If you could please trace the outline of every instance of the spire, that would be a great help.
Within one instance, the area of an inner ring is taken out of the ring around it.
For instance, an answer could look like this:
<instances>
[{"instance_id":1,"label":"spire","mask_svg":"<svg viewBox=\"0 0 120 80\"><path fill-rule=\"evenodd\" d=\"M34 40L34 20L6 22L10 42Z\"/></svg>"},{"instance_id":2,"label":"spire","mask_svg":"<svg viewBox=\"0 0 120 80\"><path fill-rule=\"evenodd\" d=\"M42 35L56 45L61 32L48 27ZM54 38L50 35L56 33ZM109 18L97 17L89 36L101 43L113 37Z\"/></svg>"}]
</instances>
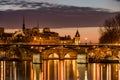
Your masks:
<instances>
[{"instance_id":1,"label":"spire","mask_svg":"<svg viewBox=\"0 0 120 80\"><path fill-rule=\"evenodd\" d=\"M23 15L23 22L22 29L24 32L25 28L25 17Z\"/></svg>"},{"instance_id":2,"label":"spire","mask_svg":"<svg viewBox=\"0 0 120 80\"><path fill-rule=\"evenodd\" d=\"M77 29L75 36L76 37L80 37L79 31Z\"/></svg>"}]
</instances>

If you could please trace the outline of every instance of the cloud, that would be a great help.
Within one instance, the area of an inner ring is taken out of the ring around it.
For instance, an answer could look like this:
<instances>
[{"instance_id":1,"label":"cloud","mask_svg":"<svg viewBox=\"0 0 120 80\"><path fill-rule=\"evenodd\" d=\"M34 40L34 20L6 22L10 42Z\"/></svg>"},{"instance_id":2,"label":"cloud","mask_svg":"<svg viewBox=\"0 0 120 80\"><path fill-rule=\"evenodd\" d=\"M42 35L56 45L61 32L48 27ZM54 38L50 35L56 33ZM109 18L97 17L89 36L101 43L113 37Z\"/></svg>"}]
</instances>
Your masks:
<instances>
[{"instance_id":1,"label":"cloud","mask_svg":"<svg viewBox=\"0 0 120 80\"><path fill-rule=\"evenodd\" d=\"M47 3L50 1L44 1L40 0L37 2L30 0L32 1L22 0L3 0L5 1L1 0L0 1L0 11L13 10L19 10L32 9L37 9L43 7L50 7L61 6L61 5L53 4Z\"/></svg>"},{"instance_id":2,"label":"cloud","mask_svg":"<svg viewBox=\"0 0 120 80\"><path fill-rule=\"evenodd\" d=\"M15 10L28 9L34 9L38 8L39 4L40 3L34 2L30 2L19 0L3 0L5 1L1 0L0 1L0 10L4 11L7 10ZM10 7L5 7L8 6Z\"/></svg>"},{"instance_id":3,"label":"cloud","mask_svg":"<svg viewBox=\"0 0 120 80\"><path fill-rule=\"evenodd\" d=\"M25 15L26 19L26 26L29 27L35 27L39 19L40 28L41 27L75 27L83 27L98 26L102 25L105 19L112 16L116 14L116 12L108 12L110 11L106 9L96 8L86 7L82 7L68 6L55 4L47 3L47 0L46 2L42 2L42 0L35 1L31 0L27 1L29 0L0 0L0 26L7 28L21 28L22 24L22 16Z\"/></svg>"},{"instance_id":4,"label":"cloud","mask_svg":"<svg viewBox=\"0 0 120 80\"><path fill-rule=\"evenodd\" d=\"M115 12L111 13L113 12L109 12L106 10L97 8L83 7L66 6L55 5L50 4L46 3L48 4L42 3L37 4L39 3L32 5L32 7L37 6L44 5L45 7L39 7L38 9L27 9L23 10L7 11L1 11L0 14L0 26L7 28L21 28L22 26L22 17L24 14L26 21L26 26L29 27L34 27L36 26L38 21L39 21L40 27L54 27L58 28L65 27L88 27L93 26L91 27L95 26L93 27L99 26L103 24L104 20L116 14ZM24 6L20 6L22 7L26 7L25 4ZM48 5L49 5L49 7L47 7L45 6ZM50 5L53 6L55 7L50 7L51 6Z\"/></svg>"}]
</instances>

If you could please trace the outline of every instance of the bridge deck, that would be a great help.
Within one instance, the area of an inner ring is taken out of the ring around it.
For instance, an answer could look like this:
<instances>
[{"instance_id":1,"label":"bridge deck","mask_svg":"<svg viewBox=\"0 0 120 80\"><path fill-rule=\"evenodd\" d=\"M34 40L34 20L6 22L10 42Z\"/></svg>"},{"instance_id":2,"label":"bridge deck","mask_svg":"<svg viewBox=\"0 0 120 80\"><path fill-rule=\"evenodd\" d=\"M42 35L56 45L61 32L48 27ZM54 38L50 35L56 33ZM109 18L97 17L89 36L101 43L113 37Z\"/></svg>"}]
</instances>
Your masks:
<instances>
[{"instance_id":1,"label":"bridge deck","mask_svg":"<svg viewBox=\"0 0 120 80\"><path fill-rule=\"evenodd\" d=\"M90 47L94 46L103 47L120 47L120 44L81 44L77 45L73 44L35 44L31 43L33 44L29 43L1 43L0 46L43 46L41 47L50 46L54 46L52 47L57 46L72 46L85 47Z\"/></svg>"}]
</instances>

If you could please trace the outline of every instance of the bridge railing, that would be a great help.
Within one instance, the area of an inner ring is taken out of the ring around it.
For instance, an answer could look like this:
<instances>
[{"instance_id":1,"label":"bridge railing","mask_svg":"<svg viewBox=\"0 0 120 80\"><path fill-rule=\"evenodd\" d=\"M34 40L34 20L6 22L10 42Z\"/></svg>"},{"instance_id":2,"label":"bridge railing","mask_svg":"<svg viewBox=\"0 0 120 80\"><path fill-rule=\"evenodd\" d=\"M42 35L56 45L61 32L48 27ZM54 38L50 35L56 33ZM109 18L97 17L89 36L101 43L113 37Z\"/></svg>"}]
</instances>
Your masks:
<instances>
[{"instance_id":1,"label":"bridge railing","mask_svg":"<svg viewBox=\"0 0 120 80\"><path fill-rule=\"evenodd\" d=\"M64 45L68 46L72 45L70 46L120 46L120 44L103 44L95 43L89 44L81 43L77 45L73 43L74 44L48 44L47 42L47 44L33 43L0 43L0 46L11 45L26 45L31 46L31 45L35 46L39 46L42 45L40 46L45 45L43 46L47 45L46 46L50 45L51 46L55 46L59 45L60 46Z\"/></svg>"}]
</instances>

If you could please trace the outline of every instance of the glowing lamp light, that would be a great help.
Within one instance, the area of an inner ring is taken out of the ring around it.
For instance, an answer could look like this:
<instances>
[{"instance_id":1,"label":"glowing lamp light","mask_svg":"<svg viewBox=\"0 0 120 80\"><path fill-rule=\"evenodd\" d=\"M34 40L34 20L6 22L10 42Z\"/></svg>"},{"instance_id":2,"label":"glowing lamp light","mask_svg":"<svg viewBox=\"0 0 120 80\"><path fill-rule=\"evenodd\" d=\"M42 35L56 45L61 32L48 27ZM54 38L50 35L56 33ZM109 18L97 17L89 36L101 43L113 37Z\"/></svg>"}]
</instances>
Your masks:
<instances>
[{"instance_id":1,"label":"glowing lamp light","mask_svg":"<svg viewBox=\"0 0 120 80\"><path fill-rule=\"evenodd\" d=\"M36 36L35 38L34 36L34 40L37 40Z\"/></svg>"},{"instance_id":2,"label":"glowing lamp light","mask_svg":"<svg viewBox=\"0 0 120 80\"><path fill-rule=\"evenodd\" d=\"M89 38L85 37L85 41L89 40L87 39Z\"/></svg>"},{"instance_id":3,"label":"glowing lamp light","mask_svg":"<svg viewBox=\"0 0 120 80\"><path fill-rule=\"evenodd\" d=\"M87 46L87 42L88 38L86 36L85 38L85 43Z\"/></svg>"}]
</instances>

